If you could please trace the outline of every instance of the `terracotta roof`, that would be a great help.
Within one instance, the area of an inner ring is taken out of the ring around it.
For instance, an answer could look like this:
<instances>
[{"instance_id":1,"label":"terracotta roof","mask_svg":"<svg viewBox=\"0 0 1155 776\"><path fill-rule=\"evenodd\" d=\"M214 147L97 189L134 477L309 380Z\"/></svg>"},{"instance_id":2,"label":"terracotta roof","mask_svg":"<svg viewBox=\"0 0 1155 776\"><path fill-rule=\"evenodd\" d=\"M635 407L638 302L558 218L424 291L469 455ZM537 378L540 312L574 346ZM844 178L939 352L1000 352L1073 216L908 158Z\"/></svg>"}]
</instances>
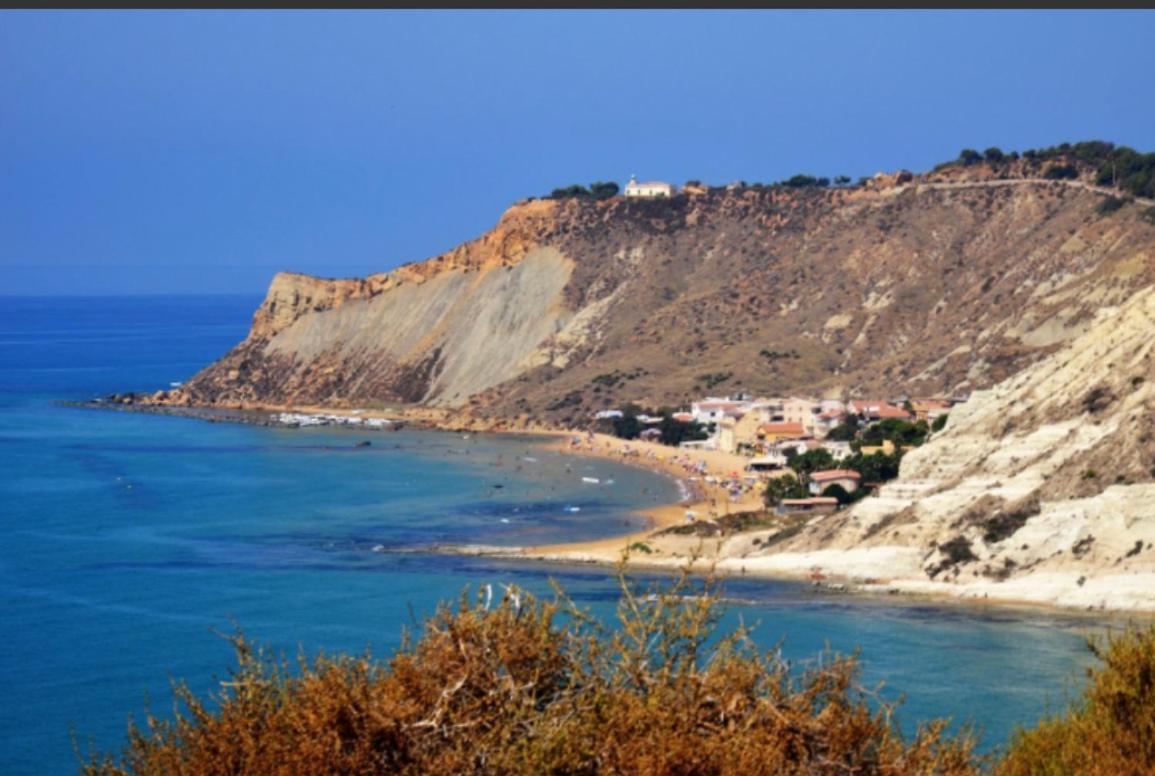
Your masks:
<instances>
[{"instance_id":1,"label":"terracotta roof","mask_svg":"<svg viewBox=\"0 0 1155 776\"><path fill-rule=\"evenodd\" d=\"M844 479L861 479L860 473L854 470L844 469L836 469L832 470L826 470L814 472L810 475L810 480L820 482L829 480Z\"/></svg>"},{"instance_id":2,"label":"terracotta roof","mask_svg":"<svg viewBox=\"0 0 1155 776\"><path fill-rule=\"evenodd\" d=\"M760 426L759 431L765 434L784 435L801 437L805 435L805 430L801 423L778 422L774 423L767 423Z\"/></svg>"},{"instance_id":3,"label":"terracotta roof","mask_svg":"<svg viewBox=\"0 0 1155 776\"><path fill-rule=\"evenodd\" d=\"M851 402L854 412L872 416L882 419L895 418L906 419L912 417L911 413L886 401L862 400L856 400Z\"/></svg>"}]
</instances>

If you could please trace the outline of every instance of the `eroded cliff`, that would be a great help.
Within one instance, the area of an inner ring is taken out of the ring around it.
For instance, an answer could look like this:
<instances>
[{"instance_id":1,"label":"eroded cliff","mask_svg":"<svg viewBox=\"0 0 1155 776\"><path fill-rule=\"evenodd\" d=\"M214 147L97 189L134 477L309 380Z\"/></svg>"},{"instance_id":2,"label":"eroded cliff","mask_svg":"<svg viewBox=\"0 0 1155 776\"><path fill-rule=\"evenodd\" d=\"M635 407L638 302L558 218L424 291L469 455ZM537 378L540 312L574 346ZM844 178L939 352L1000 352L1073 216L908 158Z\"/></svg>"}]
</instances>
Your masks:
<instances>
[{"instance_id":1,"label":"eroded cliff","mask_svg":"<svg viewBox=\"0 0 1155 776\"><path fill-rule=\"evenodd\" d=\"M991 386L1086 331L1100 307L1121 304L1136 290L1155 282L1155 225L1139 202L1103 213L1104 194L1070 181L936 180L906 175L849 190L697 189L669 200L543 200L515 204L488 234L439 257L361 280L325 280L290 274L277 275L245 341L163 401L211 405L304 404L355 406L413 402L457 408L462 414L582 424L591 411L629 401L652 405L679 403L706 392L961 393Z\"/></svg>"},{"instance_id":2,"label":"eroded cliff","mask_svg":"<svg viewBox=\"0 0 1155 776\"><path fill-rule=\"evenodd\" d=\"M898 578L909 589L933 589L936 583L948 582L964 594L1072 605L1155 608L1155 289L1147 288L1117 307L1101 310L1084 333L1056 353L954 409L945 430L903 458L898 479L848 511L817 520L769 553L755 553L768 568L802 562L844 569L857 558L874 558L874 576Z\"/></svg>"}]
</instances>

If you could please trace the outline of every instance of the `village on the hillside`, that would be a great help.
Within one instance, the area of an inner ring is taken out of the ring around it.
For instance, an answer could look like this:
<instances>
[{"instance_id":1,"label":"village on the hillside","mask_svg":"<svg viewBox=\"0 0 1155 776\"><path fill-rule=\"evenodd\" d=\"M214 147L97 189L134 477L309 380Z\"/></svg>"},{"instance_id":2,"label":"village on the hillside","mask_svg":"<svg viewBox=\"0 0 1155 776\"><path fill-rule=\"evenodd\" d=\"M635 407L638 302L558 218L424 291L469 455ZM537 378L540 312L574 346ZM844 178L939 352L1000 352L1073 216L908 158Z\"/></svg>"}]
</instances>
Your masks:
<instances>
[{"instance_id":1,"label":"village on the hillside","mask_svg":"<svg viewBox=\"0 0 1155 776\"><path fill-rule=\"evenodd\" d=\"M591 418L594 428L624 439L669 445L682 450L716 451L745 459L744 471L731 473L719 482L734 495L761 487L767 504L783 514L830 513L871 493L897 474L902 455L945 427L950 410L967 397L872 399L756 398L740 396L708 397L692 402L688 409L645 412L633 404L597 412Z\"/></svg>"}]
</instances>

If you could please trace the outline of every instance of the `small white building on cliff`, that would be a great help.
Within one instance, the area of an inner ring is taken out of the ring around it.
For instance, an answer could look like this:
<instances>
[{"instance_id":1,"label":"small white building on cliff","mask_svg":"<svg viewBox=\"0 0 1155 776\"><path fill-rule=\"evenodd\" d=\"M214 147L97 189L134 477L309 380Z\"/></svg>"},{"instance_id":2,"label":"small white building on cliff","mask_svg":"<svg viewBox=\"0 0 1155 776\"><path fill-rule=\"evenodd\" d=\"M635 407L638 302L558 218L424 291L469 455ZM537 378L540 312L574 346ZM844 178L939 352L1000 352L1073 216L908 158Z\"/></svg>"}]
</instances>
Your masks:
<instances>
[{"instance_id":1,"label":"small white building on cliff","mask_svg":"<svg viewBox=\"0 0 1155 776\"><path fill-rule=\"evenodd\" d=\"M625 188L625 197L647 198L672 197L676 192L675 187L671 184L663 182L654 181L639 183L635 176L631 176Z\"/></svg>"}]
</instances>

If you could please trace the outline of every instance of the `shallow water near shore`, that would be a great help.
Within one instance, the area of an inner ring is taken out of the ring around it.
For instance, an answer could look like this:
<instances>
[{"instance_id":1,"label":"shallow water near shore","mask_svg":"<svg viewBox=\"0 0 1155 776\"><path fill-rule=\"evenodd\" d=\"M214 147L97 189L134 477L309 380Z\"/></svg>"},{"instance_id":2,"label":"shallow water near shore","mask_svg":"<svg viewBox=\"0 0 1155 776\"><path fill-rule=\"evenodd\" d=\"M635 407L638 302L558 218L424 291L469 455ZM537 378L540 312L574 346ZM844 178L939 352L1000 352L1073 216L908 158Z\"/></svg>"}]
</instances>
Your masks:
<instances>
[{"instance_id":1,"label":"shallow water near shore","mask_svg":"<svg viewBox=\"0 0 1155 776\"><path fill-rule=\"evenodd\" d=\"M266 428L142 414L78 409L57 404L122 390L154 390L185 379L243 337L259 299L248 297L157 297L136 299L8 299L0 308L0 607L7 633L1 644L0 773L63 773L77 769L68 731L107 750L123 743L126 715L143 716L146 693L157 713L170 708L169 677L185 678L198 693L212 689L232 664L231 646L217 633L237 626L276 651L390 651L400 642L401 630L471 585L515 583L544 594L549 576L558 579L579 604L609 615L618 589L608 570L429 553L429 546L468 544L515 546L583 540L635 530L644 523L637 510L678 498L676 483L661 475L609 461L566 457L529 438L438 433ZM724 585L729 603L725 624L759 622L755 636L768 648L783 639L787 658L808 661L828 643L841 652L860 646L867 683L885 681L887 697L908 696L899 717L906 729L933 715L982 722L985 748L1003 743L1015 723L1031 724L1050 705L1059 706L1090 659L1081 641L1107 622L1043 611L935 605L824 594L799 583L733 578Z\"/></svg>"}]
</instances>

